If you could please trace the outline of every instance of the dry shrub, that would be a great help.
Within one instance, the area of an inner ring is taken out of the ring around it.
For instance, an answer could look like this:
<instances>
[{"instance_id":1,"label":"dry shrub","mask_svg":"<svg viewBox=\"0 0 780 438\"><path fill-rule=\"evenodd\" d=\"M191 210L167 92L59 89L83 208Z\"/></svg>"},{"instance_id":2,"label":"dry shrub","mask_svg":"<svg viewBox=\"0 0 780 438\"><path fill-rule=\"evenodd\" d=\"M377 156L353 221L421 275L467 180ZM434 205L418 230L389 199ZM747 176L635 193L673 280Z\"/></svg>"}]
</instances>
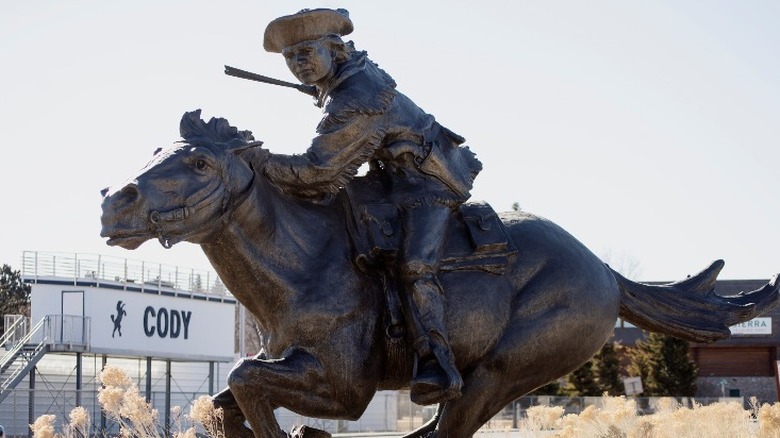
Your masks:
<instances>
[{"instance_id":1,"label":"dry shrub","mask_svg":"<svg viewBox=\"0 0 780 438\"><path fill-rule=\"evenodd\" d=\"M740 403L732 402L703 406L695 404L691 409L682 406L672 398L659 399L654 415L638 416L635 403L622 397L604 397L603 409L590 406L579 415L567 415L558 423L562 431L555 436L561 438L581 438L586 437L603 438L747 438L755 436L752 431L750 419L750 411L745 410ZM765 437L780 438L780 434Z\"/></svg>"},{"instance_id":2,"label":"dry shrub","mask_svg":"<svg viewBox=\"0 0 780 438\"><path fill-rule=\"evenodd\" d=\"M55 433L54 424L56 420L56 415L43 415L37 418L34 423L30 426L34 438L85 438L89 436L90 424L91 424L89 414L85 408L81 407L76 407L69 413L69 423L61 434Z\"/></svg>"},{"instance_id":3,"label":"dry shrub","mask_svg":"<svg viewBox=\"0 0 780 438\"><path fill-rule=\"evenodd\" d=\"M71 410L69 417L69 423L66 434L67 435L73 438L84 438L89 437L91 422L91 420L88 412L84 407L78 406Z\"/></svg>"},{"instance_id":4,"label":"dry shrub","mask_svg":"<svg viewBox=\"0 0 780 438\"><path fill-rule=\"evenodd\" d=\"M34 438L55 438L54 423L57 417L54 415L43 415L38 417L32 425L30 425Z\"/></svg>"},{"instance_id":5,"label":"dry shrub","mask_svg":"<svg viewBox=\"0 0 780 438\"><path fill-rule=\"evenodd\" d=\"M655 414L648 416L647 420L652 426L652 432L647 438L693 438L697 437L728 438L748 438L753 436L750 426L750 412L744 409L740 403L732 402L716 403L705 407L695 403L691 409L683 407L674 401L665 406L660 407Z\"/></svg>"},{"instance_id":6,"label":"dry shrub","mask_svg":"<svg viewBox=\"0 0 780 438\"><path fill-rule=\"evenodd\" d=\"M759 427L757 438L780 438L780 403L777 402L771 405L765 404L758 408L756 416L758 421Z\"/></svg>"},{"instance_id":7,"label":"dry shrub","mask_svg":"<svg viewBox=\"0 0 780 438\"><path fill-rule=\"evenodd\" d=\"M102 386L99 392L98 400L107 416L117 422L120 426L120 435L148 438L162 438L157 426L158 413L139 393L138 389L124 371L116 367L107 366L99 375Z\"/></svg>"},{"instance_id":8,"label":"dry shrub","mask_svg":"<svg viewBox=\"0 0 780 438\"><path fill-rule=\"evenodd\" d=\"M99 376L102 386L98 395L98 399L106 415L120 425L120 436L130 438L163 438L158 420L158 412L139 394L138 389L124 371L116 367L107 366ZM62 433L56 434L54 424L56 420L56 415L43 415L37 418L34 424L30 425L34 438L85 438L89 436L91 424L89 414L84 407L76 407L70 412L69 421ZM222 409L215 409L210 397L204 395L194 401L188 418L202 425L209 437L216 438L226 438L222 426ZM172 418L175 431L170 435L174 438L194 438L198 436L196 428L192 426L183 431L181 407L176 406L171 409Z\"/></svg>"},{"instance_id":9,"label":"dry shrub","mask_svg":"<svg viewBox=\"0 0 780 438\"><path fill-rule=\"evenodd\" d=\"M578 415L568 414L559 421L561 432L555 437L568 438L596 437L601 438L626 438L634 435L627 435L638 427L639 418L636 414L636 404L634 400L630 400L623 397L610 397L606 395L602 398L603 409L595 406L588 406Z\"/></svg>"},{"instance_id":10,"label":"dry shrub","mask_svg":"<svg viewBox=\"0 0 780 438\"><path fill-rule=\"evenodd\" d=\"M139 395L138 389L121 369L107 366L101 374L101 381L104 385L99 394L99 400L105 412L120 424L120 434L124 436L130 436L142 438L162 438L159 432L157 411ZM226 438L222 426L222 409L215 409L210 397L204 395L194 401L190 413L189 418L202 425L208 435L214 438ZM183 431L181 408L175 405L171 410L175 430L172 434L174 438L195 438L197 433L196 428L192 426Z\"/></svg>"},{"instance_id":11,"label":"dry shrub","mask_svg":"<svg viewBox=\"0 0 780 438\"><path fill-rule=\"evenodd\" d=\"M210 396L201 396L193 402L190 412L190 418L203 426L209 436L216 438L225 438L225 433L223 427L223 410L220 408L215 408Z\"/></svg>"},{"instance_id":12,"label":"dry shrub","mask_svg":"<svg viewBox=\"0 0 780 438\"><path fill-rule=\"evenodd\" d=\"M526 410L527 418L525 421L525 429L532 431L549 430L555 428L556 423L564 413L564 408L559 406L546 406L541 405L530 407Z\"/></svg>"},{"instance_id":13,"label":"dry shrub","mask_svg":"<svg viewBox=\"0 0 780 438\"><path fill-rule=\"evenodd\" d=\"M523 429L533 431L559 429L555 437L566 438L780 438L780 403L759 406L755 398L751 399L752 410L745 410L739 402L723 402L705 406L695 404L690 408L682 406L673 398L662 398L656 403L654 415L638 416L635 401L624 397L609 397L605 395L602 399L602 407L589 406L578 415L562 416L564 407L535 406L528 409ZM121 369L107 366L100 376L103 385L98 398L106 414L120 424L120 436L136 438L162 438L157 421L157 412L138 394L138 389ZM88 412L82 407L76 407L69 414L69 423L61 434L55 433L54 424L57 418L53 415L41 415L31 426L34 438L85 438L89 435L90 421ZM202 426L208 436L215 438L226 438L222 425L223 411L214 407L210 397L204 395L194 401L187 417ZM194 426L182 431L182 413L180 407L173 407L172 415L177 431L172 433L172 438L196 438L197 432ZM751 416L756 416L758 427L752 427Z\"/></svg>"}]
</instances>

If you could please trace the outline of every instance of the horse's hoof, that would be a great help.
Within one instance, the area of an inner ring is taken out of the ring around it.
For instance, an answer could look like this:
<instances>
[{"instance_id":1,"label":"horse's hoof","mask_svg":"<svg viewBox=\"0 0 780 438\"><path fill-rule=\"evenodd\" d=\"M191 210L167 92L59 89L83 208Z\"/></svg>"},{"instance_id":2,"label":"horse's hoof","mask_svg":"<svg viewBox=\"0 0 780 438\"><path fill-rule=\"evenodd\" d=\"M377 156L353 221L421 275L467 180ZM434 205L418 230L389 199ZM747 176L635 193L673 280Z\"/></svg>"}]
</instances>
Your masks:
<instances>
[{"instance_id":1,"label":"horse's hoof","mask_svg":"<svg viewBox=\"0 0 780 438\"><path fill-rule=\"evenodd\" d=\"M228 390L225 390L213 395L211 400L215 408L232 409L238 409L238 405L236 400L232 393Z\"/></svg>"},{"instance_id":2,"label":"horse's hoof","mask_svg":"<svg viewBox=\"0 0 780 438\"><path fill-rule=\"evenodd\" d=\"M300 425L292 429L290 434L290 438L331 438L331 434L325 431L308 426L304 425Z\"/></svg>"}]
</instances>

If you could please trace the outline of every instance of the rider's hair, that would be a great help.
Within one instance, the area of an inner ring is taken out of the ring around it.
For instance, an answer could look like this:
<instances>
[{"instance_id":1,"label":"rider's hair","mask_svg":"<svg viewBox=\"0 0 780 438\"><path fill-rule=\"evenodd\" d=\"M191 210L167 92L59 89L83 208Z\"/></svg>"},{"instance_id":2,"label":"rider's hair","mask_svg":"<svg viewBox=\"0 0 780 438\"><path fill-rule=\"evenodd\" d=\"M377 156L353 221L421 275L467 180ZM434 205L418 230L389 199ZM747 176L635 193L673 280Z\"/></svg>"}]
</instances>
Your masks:
<instances>
[{"instance_id":1,"label":"rider's hair","mask_svg":"<svg viewBox=\"0 0 780 438\"><path fill-rule=\"evenodd\" d=\"M334 58L335 62L340 63L347 61L355 50L354 45L352 41L344 42L340 36L336 35L328 35L320 39L327 44Z\"/></svg>"}]
</instances>

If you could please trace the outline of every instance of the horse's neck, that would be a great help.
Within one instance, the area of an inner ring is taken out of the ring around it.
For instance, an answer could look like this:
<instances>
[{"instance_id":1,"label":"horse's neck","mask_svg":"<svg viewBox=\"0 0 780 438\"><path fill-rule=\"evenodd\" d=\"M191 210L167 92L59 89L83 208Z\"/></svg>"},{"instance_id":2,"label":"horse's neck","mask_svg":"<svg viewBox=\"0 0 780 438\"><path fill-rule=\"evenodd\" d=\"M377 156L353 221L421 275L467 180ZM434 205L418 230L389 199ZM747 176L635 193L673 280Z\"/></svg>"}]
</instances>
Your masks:
<instances>
[{"instance_id":1,"label":"horse's neck","mask_svg":"<svg viewBox=\"0 0 780 438\"><path fill-rule=\"evenodd\" d=\"M248 308L265 328L272 329L287 311L286 305L298 294L305 292L305 285L301 283L331 259L330 255L339 252L339 246L345 246L344 226L339 224L340 216L335 210L285 199L275 190L264 185L257 185L251 195L233 213L220 233L202 248L224 283L235 297Z\"/></svg>"}]
</instances>

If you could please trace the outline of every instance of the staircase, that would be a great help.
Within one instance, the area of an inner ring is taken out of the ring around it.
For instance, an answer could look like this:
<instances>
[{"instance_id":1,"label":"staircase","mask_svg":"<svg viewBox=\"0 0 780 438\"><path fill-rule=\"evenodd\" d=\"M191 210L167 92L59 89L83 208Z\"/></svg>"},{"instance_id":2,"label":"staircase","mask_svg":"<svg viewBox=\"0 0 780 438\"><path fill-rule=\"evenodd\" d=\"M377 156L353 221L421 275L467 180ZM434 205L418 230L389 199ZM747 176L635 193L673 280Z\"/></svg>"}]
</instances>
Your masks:
<instances>
[{"instance_id":1,"label":"staircase","mask_svg":"<svg viewBox=\"0 0 780 438\"><path fill-rule=\"evenodd\" d=\"M4 319L6 330L0 341L0 399L0 403L10 394L11 390L23 380L35 367L38 361L48 352L85 352L90 350L90 318L76 315L46 315L31 329L29 329L29 319L21 315L6 315Z\"/></svg>"},{"instance_id":2,"label":"staircase","mask_svg":"<svg viewBox=\"0 0 780 438\"><path fill-rule=\"evenodd\" d=\"M36 364L49 350L49 339L45 336L40 336L43 332L43 327L47 325L48 317L41 320L37 325L28 331L29 321L26 317L20 317L10 324L6 324L7 329L0 341L0 345L7 350L0 360L0 403L10 394L10 390L20 383L29 372L34 369Z\"/></svg>"}]
</instances>

